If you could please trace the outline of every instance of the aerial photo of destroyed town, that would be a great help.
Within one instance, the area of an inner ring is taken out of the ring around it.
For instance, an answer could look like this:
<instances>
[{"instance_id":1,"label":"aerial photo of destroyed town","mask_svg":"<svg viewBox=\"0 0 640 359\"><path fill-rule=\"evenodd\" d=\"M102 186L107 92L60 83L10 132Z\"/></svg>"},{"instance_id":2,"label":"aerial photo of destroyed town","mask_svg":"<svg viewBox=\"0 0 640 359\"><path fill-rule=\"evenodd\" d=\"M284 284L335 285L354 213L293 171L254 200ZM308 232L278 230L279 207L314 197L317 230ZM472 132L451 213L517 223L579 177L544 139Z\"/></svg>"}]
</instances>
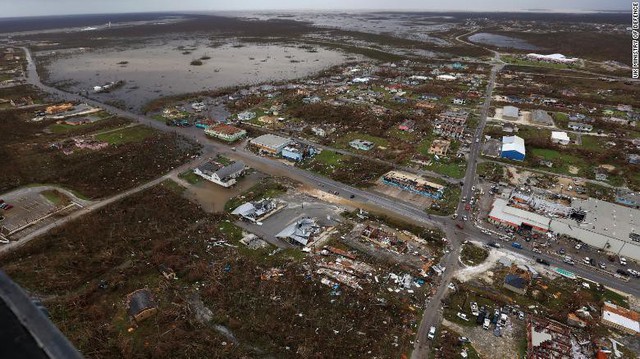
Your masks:
<instances>
[{"instance_id":1,"label":"aerial photo of destroyed town","mask_svg":"<svg viewBox=\"0 0 640 359\"><path fill-rule=\"evenodd\" d=\"M477 358L501 359L640 358L640 88L638 55L639 5L628 0L523 0L341 1L239 0L235 2L142 0L138 1L9 0L0 9L0 359L153 358L351 358L384 359Z\"/></svg>"}]
</instances>

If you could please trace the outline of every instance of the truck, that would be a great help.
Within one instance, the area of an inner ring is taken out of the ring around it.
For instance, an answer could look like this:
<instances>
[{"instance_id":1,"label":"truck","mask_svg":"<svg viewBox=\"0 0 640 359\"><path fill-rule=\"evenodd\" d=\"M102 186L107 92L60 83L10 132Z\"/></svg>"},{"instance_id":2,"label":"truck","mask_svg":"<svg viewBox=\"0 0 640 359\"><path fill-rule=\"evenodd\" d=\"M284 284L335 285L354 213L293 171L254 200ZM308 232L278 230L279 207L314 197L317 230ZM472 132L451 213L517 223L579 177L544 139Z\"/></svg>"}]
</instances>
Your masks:
<instances>
[{"instance_id":1,"label":"truck","mask_svg":"<svg viewBox=\"0 0 640 359\"><path fill-rule=\"evenodd\" d=\"M517 249L521 249L523 248L521 244L517 242L513 242L512 244L512 248L513 247Z\"/></svg>"}]
</instances>

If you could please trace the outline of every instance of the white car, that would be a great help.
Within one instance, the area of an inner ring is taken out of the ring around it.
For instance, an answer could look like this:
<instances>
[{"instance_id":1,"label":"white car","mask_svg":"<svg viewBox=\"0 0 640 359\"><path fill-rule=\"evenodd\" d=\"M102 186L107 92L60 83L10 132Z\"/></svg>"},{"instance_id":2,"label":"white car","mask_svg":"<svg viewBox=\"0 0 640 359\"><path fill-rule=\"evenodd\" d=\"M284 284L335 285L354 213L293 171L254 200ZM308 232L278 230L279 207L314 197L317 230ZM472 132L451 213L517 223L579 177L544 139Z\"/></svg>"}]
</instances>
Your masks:
<instances>
[{"instance_id":1,"label":"white car","mask_svg":"<svg viewBox=\"0 0 640 359\"><path fill-rule=\"evenodd\" d=\"M427 337L429 340L433 340L435 337L436 328L433 326L431 326L429 331Z\"/></svg>"},{"instance_id":2,"label":"white car","mask_svg":"<svg viewBox=\"0 0 640 359\"><path fill-rule=\"evenodd\" d=\"M581 243L577 243L579 244L576 244L575 249L579 250L580 249L582 248L582 244Z\"/></svg>"},{"instance_id":3,"label":"white car","mask_svg":"<svg viewBox=\"0 0 640 359\"><path fill-rule=\"evenodd\" d=\"M448 288L455 291L456 289L456 288L454 283L449 283Z\"/></svg>"},{"instance_id":4,"label":"white car","mask_svg":"<svg viewBox=\"0 0 640 359\"><path fill-rule=\"evenodd\" d=\"M626 258L622 257L620 257L619 260L621 265L626 266L627 264Z\"/></svg>"},{"instance_id":5,"label":"white car","mask_svg":"<svg viewBox=\"0 0 640 359\"><path fill-rule=\"evenodd\" d=\"M482 328L486 330L488 330L490 326L491 323L489 318L485 318L484 321Z\"/></svg>"},{"instance_id":6,"label":"white car","mask_svg":"<svg viewBox=\"0 0 640 359\"><path fill-rule=\"evenodd\" d=\"M468 321L469 321L469 320L466 314L464 313L458 312L457 315L457 317L463 320Z\"/></svg>"}]
</instances>

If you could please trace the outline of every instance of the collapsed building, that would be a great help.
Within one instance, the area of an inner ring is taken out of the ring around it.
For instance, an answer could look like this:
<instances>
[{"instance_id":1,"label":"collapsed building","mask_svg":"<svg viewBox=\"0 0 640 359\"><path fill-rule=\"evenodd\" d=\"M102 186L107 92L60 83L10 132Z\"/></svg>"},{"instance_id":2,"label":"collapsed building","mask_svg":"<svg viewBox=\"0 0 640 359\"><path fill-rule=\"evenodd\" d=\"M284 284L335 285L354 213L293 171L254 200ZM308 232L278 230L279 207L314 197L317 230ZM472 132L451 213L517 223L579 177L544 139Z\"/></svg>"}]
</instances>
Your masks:
<instances>
[{"instance_id":1,"label":"collapsed building","mask_svg":"<svg viewBox=\"0 0 640 359\"><path fill-rule=\"evenodd\" d=\"M443 195L445 187L442 185L428 181L421 177L407 172L397 171L391 171L383 175L382 180L384 184L400 188L404 190L419 194L423 196L430 197L436 199L440 199Z\"/></svg>"}]
</instances>

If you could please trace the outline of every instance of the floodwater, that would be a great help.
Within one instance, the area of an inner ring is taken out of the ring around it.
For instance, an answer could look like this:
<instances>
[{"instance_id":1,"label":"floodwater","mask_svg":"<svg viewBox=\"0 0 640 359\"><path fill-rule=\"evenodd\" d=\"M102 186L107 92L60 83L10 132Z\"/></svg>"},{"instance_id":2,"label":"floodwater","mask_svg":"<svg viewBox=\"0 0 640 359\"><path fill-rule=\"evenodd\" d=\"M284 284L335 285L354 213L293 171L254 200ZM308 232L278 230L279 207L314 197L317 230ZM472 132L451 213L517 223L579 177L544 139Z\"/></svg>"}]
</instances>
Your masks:
<instances>
[{"instance_id":1,"label":"floodwater","mask_svg":"<svg viewBox=\"0 0 640 359\"><path fill-rule=\"evenodd\" d=\"M159 97L194 92L239 85L249 85L281 80L295 79L313 74L331 66L345 62L350 55L337 51L321 48L302 48L293 45L257 44L235 45L231 44L217 45L210 45L205 41L156 41L145 45L119 49L112 48L81 52L52 58L48 67L50 84L67 83L65 89L74 92L80 92L103 102L110 101L120 102L130 109L138 110L146 103ZM125 86L109 93L93 94L93 87L121 80L126 82ZM203 60L201 66L190 65L191 61L205 56L211 57Z\"/></svg>"},{"instance_id":2,"label":"floodwater","mask_svg":"<svg viewBox=\"0 0 640 359\"><path fill-rule=\"evenodd\" d=\"M253 171L239 180L232 188L226 188L205 180L199 182L188 187L187 191L185 191L185 197L190 200L197 202L206 212L212 213L224 211L225 203L230 199L245 192L260 181L259 180L267 176L261 172Z\"/></svg>"},{"instance_id":3,"label":"floodwater","mask_svg":"<svg viewBox=\"0 0 640 359\"><path fill-rule=\"evenodd\" d=\"M494 46L505 48L510 48L524 50L536 50L540 48L533 45L521 39L513 37L494 34L488 33L477 33L470 36L469 40L475 43L477 43Z\"/></svg>"}]
</instances>

